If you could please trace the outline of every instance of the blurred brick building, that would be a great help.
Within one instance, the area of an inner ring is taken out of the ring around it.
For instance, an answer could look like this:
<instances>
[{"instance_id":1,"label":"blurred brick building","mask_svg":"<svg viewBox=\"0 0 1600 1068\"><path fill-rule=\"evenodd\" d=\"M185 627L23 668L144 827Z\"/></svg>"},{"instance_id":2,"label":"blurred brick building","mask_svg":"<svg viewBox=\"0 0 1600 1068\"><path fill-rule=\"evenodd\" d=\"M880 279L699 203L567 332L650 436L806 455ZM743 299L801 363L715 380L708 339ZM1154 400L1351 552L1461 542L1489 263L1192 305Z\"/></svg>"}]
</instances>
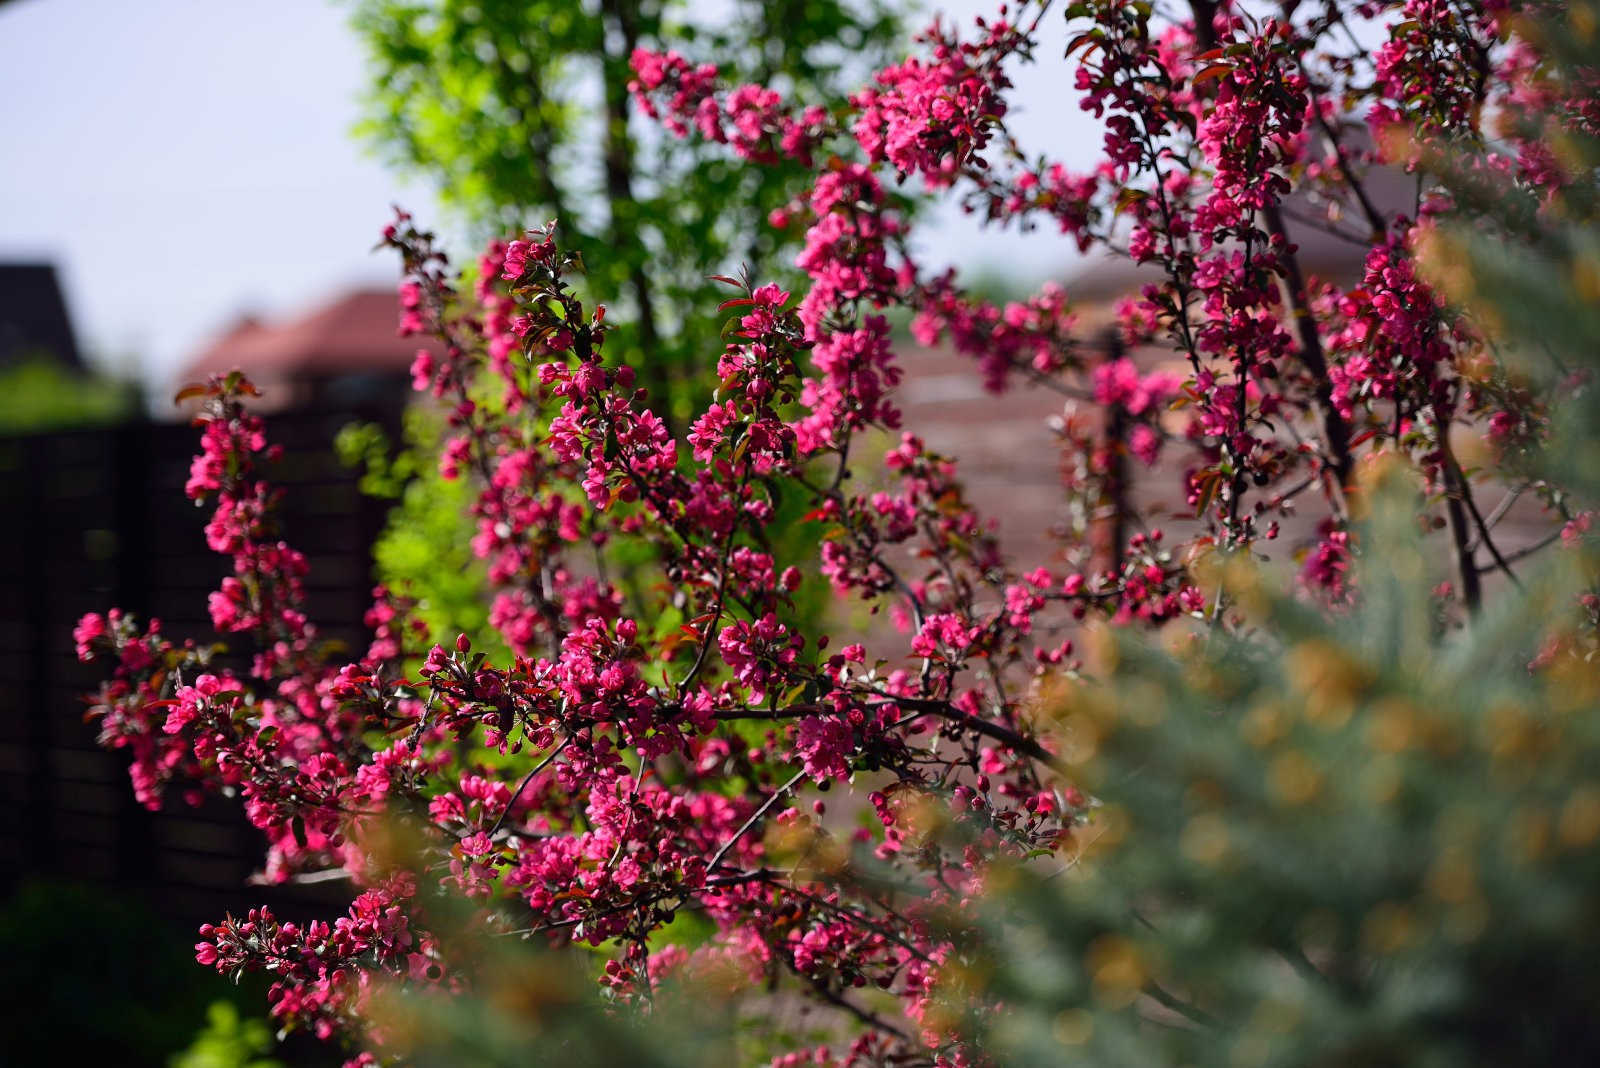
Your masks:
<instances>
[{"instance_id":1,"label":"blurred brick building","mask_svg":"<svg viewBox=\"0 0 1600 1068\"><path fill-rule=\"evenodd\" d=\"M998 521L1002 545L1012 561L1045 562L1058 549L1050 531L1063 520L1060 446L1049 425L1070 406L1061 394L1029 383L1020 373L1004 395L988 393L973 361L950 351L910 347L901 356L906 375L899 394L906 429L923 437L931 449L960 460L960 474L981 513ZM1159 266L1136 265L1126 258L1107 255L1089 259L1066 272L1063 286L1080 325L1079 333L1094 359L1104 354L1106 328L1113 322L1115 303L1164 278ZM1290 220L1291 239L1300 246L1299 261L1307 276L1349 286L1360 278L1368 245ZM1129 460L1129 501L1159 522L1163 516L1192 520L1193 514L1182 499L1181 482L1186 450L1169 445L1154 469ZM1166 369L1185 379L1190 375L1188 363L1170 345L1154 344L1126 353L1143 372ZM1283 545L1288 547L1308 536L1315 519L1307 516L1303 522L1286 524ZM1097 417L1089 406L1079 406L1079 420Z\"/></svg>"},{"instance_id":2,"label":"blurred brick building","mask_svg":"<svg viewBox=\"0 0 1600 1068\"><path fill-rule=\"evenodd\" d=\"M211 374L240 369L262 390L261 409L267 411L322 405L371 405L399 411L410 395L408 368L418 348L417 341L397 336L399 309L395 289L353 289L282 322L268 323L247 315L188 361L180 375L184 383L202 381Z\"/></svg>"}]
</instances>

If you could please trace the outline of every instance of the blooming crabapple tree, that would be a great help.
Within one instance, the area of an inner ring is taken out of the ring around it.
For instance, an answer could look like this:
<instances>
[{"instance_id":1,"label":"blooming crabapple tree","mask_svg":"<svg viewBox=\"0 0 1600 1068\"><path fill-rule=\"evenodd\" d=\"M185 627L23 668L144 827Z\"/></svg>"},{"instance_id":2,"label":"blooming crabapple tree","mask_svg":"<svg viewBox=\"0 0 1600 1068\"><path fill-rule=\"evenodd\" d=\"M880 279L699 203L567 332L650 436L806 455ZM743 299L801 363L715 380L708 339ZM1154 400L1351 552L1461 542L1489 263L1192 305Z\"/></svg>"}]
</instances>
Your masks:
<instances>
[{"instance_id":1,"label":"blooming crabapple tree","mask_svg":"<svg viewBox=\"0 0 1600 1068\"><path fill-rule=\"evenodd\" d=\"M1588 523L1530 462L1558 400L1506 369L1476 324L1440 301L1415 267L1414 247L1458 208L1433 179L1430 160L1446 150L1533 204L1567 180L1549 137L1495 119L1553 92L1517 19L1544 9L1432 2L1278 7L1198 3L1188 12L1123 2L1024 5L961 33L936 21L912 56L832 113L759 86L733 86L675 54L636 53L636 101L673 133L722 143L751 166L795 159L816 177L771 224L804 227L804 293L730 277L716 399L676 438L626 365L607 358L605 310L580 301L556 225L493 245L465 280L404 213L384 236L404 260L401 331L436 340L413 365L414 384L450 413L440 469L477 486L475 551L488 562L492 622L515 655L491 664L466 637L425 635L403 599L378 590L367 656L344 665L319 656L300 587L306 564L274 527L267 438L237 374L201 386L203 438L187 493L215 509L206 538L234 567L210 603L218 632L251 637L257 655L238 670L116 612L82 620L78 647L113 670L95 703L106 743L131 751L136 793L154 807L167 789L236 793L268 840L269 877L345 871L361 891L337 923L294 923L262 909L203 928L198 959L225 972L269 971L272 1013L285 1025L382 1045L363 1029L363 1005L380 981L456 993L472 986L472 961L452 959L429 927L440 894L473 902L490 930L599 948L603 990L643 1009L666 977L732 972L817 999L853 1030L840 1046L780 1056L843 1064L977 1064L946 1001L966 996L962 939L949 920L985 889L985 858L1052 858L1070 849L1093 806L1058 770L1046 715L1052 675L1080 671L1070 638L1080 624L1235 626L1233 610L1199 564L1210 554L1270 551L1280 513L1309 496L1325 516L1301 580L1332 612L1352 603L1349 475L1377 451L1411 461L1433 491L1420 510L1457 578L1442 594L1475 612L1488 569L1516 578L1494 524L1524 494L1547 504L1554 538ZM1049 560L1016 562L965 496L955 465L902 426L888 309L909 308L917 338L969 354L989 389L1052 388L1100 417L1061 422L1066 494L1115 522L1110 554L1070 542ZM1154 280L1119 308L1115 338L1083 337L1059 288L999 308L918 267L892 187L905 181L953 197L998 226L1055 226L1080 249L1108 248L1154 267ZM1105 120L1105 158L1085 174L1026 154L1007 127L1008 65L1036 60L1038 30L1051 15L1070 21L1069 57L1085 107ZM1362 280L1348 290L1303 274L1283 221L1291 192L1329 228L1368 247ZM904 636L801 634L790 598L808 582L889 613ZM1124 492L1131 463L1175 467L1194 515L1175 533L1148 526ZM1414 211L1386 215L1363 182L1379 161L1417 174ZM799 501L816 531L816 557L788 559L767 530L779 508ZM1486 510L1456 450L1459 436L1478 436L1506 496ZM649 557L659 585L623 591L607 575L621 551ZM1124 346L1164 343L1188 366L1188 378L1140 369ZM416 829L425 857L400 867L378 843L394 820ZM666 941L661 930L686 909L704 914L714 933L690 948ZM852 831L823 801L832 788L857 790L865 824ZM1553 109L1575 128L1594 125L1593 100Z\"/></svg>"},{"instance_id":2,"label":"blooming crabapple tree","mask_svg":"<svg viewBox=\"0 0 1600 1068\"><path fill-rule=\"evenodd\" d=\"M1030 61L1050 4L1020 4L965 36L938 22L923 35L924 53L879 74L843 117L792 105L754 87L721 87L715 68L668 54L635 54L642 107L676 133L717 139L754 164L786 156L817 160L824 175L772 224L809 224L800 265L812 278L806 324L826 343L822 322L870 330L874 309L908 307L920 342L947 341L974 359L991 390L1019 379L1090 400L1106 414L1101 432L1064 441L1087 459L1071 492L1103 495L1122 456L1148 462L1172 443L1193 456L1183 486L1212 543L1233 550L1274 540L1278 512L1302 497L1321 498L1328 521L1303 575L1335 602L1348 596L1345 486L1359 453L1398 448L1419 463L1440 499L1459 575L1453 593L1468 610L1481 603L1483 563L1510 574L1451 442L1453 426L1485 436L1514 493L1537 492L1557 518L1570 519L1561 489L1523 477L1520 460L1538 441L1546 402L1504 371L1472 325L1445 307L1413 269L1411 248L1453 204L1430 175L1425 159L1449 148L1453 164L1492 173L1534 199L1568 181L1546 138L1495 120L1550 96L1537 50L1513 33L1518 19L1541 5L1424 3L1193 4L1186 12L1146 3L1071 3L1068 57L1084 107L1105 122L1104 158L1086 174L1026 153L1007 127L1008 61ZM952 275L920 272L885 191L908 181L949 197L996 225L1053 226L1081 248L1124 254L1156 278L1117 309L1121 338L1111 346L1074 341L1062 294L1054 287L1002 308L964 295ZM1346 289L1303 273L1284 221L1290 196L1310 222L1368 250L1360 284ZM1185 589L1181 571L1131 551L1131 542L1113 545L1113 573L1085 575L1127 613ZM1163 342L1190 366L1187 382L1138 375L1116 344ZM1380 163L1414 172L1418 193L1409 213L1385 212L1368 189L1370 169ZM1175 398L1191 412L1179 431L1155 417ZM1573 100L1570 122L1589 123L1592 107ZM1110 501L1126 526L1127 500Z\"/></svg>"}]
</instances>

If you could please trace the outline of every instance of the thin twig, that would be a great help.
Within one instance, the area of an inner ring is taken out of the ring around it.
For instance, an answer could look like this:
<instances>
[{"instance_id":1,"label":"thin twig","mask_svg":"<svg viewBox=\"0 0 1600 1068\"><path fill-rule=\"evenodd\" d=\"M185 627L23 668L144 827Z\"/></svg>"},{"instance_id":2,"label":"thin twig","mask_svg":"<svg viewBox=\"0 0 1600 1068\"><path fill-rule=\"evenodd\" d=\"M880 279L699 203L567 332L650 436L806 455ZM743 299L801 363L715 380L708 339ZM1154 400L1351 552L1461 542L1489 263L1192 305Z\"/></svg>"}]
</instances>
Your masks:
<instances>
[{"instance_id":1,"label":"thin twig","mask_svg":"<svg viewBox=\"0 0 1600 1068\"><path fill-rule=\"evenodd\" d=\"M806 980L823 1000L847 1012L866 1025L894 1035L903 1040L908 1040L907 1033L900 1028L884 1020L880 1016L853 1003L841 994L829 989L822 980L800 971L796 967L795 974Z\"/></svg>"},{"instance_id":2,"label":"thin twig","mask_svg":"<svg viewBox=\"0 0 1600 1068\"><path fill-rule=\"evenodd\" d=\"M1013 749L1045 764L1054 765L1059 758L1036 741L1007 726L961 712L947 700L875 695L864 703L870 708L891 705L935 715L949 722L1001 742ZM810 715L824 715L829 711L817 704L802 704L773 709L743 707L719 710L715 717L726 720L744 719L785 720Z\"/></svg>"},{"instance_id":3,"label":"thin twig","mask_svg":"<svg viewBox=\"0 0 1600 1068\"><path fill-rule=\"evenodd\" d=\"M505 807L488 832L491 841L516 804L522 793L534 776L546 768L565 748L572 741L573 735L569 733L560 744L523 777Z\"/></svg>"},{"instance_id":4,"label":"thin twig","mask_svg":"<svg viewBox=\"0 0 1600 1068\"><path fill-rule=\"evenodd\" d=\"M738 522L732 522L723 544L718 580L717 595L711 618L707 625L694 663L676 688L678 700L682 701L692 683L703 667L723 614L726 593L728 585L728 565L735 536L738 530Z\"/></svg>"},{"instance_id":5,"label":"thin twig","mask_svg":"<svg viewBox=\"0 0 1600 1068\"><path fill-rule=\"evenodd\" d=\"M1496 506L1486 519L1485 524L1489 530L1493 530L1525 491L1530 487L1525 483L1508 492ZM1475 541L1471 548L1478 548Z\"/></svg>"},{"instance_id":6,"label":"thin twig","mask_svg":"<svg viewBox=\"0 0 1600 1068\"><path fill-rule=\"evenodd\" d=\"M798 772L772 794L718 850L709 863L707 871L714 871L725 855L772 807L775 803L806 776L806 771Z\"/></svg>"},{"instance_id":7,"label":"thin twig","mask_svg":"<svg viewBox=\"0 0 1600 1068\"><path fill-rule=\"evenodd\" d=\"M621 903L601 910L593 914L549 922L532 927L494 932L495 937L506 937L527 936L575 926L582 923L602 918L629 910L642 910L666 898L676 896L686 899L680 907L687 907L687 898L706 891L761 880L764 873L742 873L737 875L708 879L701 887L675 887Z\"/></svg>"},{"instance_id":8,"label":"thin twig","mask_svg":"<svg viewBox=\"0 0 1600 1068\"><path fill-rule=\"evenodd\" d=\"M1505 560L1509 563L1514 563L1531 556L1545 548L1560 538L1562 531L1558 528L1531 545L1505 555ZM1495 569L1491 567L1479 570L1490 571Z\"/></svg>"},{"instance_id":9,"label":"thin twig","mask_svg":"<svg viewBox=\"0 0 1600 1068\"><path fill-rule=\"evenodd\" d=\"M853 922L898 945L919 959L931 964L937 963L927 953L870 916L802 889L797 885L784 881L775 873L763 869L752 874L762 881L785 893L794 895L849 919ZM897 919L905 919L880 902L878 904Z\"/></svg>"},{"instance_id":10,"label":"thin twig","mask_svg":"<svg viewBox=\"0 0 1600 1068\"><path fill-rule=\"evenodd\" d=\"M1490 536L1490 530L1476 503L1464 474L1458 470L1458 481L1464 501L1477 526L1480 535L1477 542L1487 548L1498 567L1518 589L1522 589L1522 584L1510 567L1508 562ZM1469 551L1476 547L1469 544Z\"/></svg>"}]
</instances>

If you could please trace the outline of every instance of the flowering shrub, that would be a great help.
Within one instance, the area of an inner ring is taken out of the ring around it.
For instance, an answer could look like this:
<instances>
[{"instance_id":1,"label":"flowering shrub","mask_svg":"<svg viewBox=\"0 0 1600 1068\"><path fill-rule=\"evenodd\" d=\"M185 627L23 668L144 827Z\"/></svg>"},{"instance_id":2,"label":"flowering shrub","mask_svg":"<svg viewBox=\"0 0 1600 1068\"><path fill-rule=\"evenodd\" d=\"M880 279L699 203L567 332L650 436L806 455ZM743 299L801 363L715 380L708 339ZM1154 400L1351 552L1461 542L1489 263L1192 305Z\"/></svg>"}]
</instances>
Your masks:
<instances>
[{"instance_id":1,"label":"flowering shrub","mask_svg":"<svg viewBox=\"0 0 1600 1068\"><path fill-rule=\"evenodd\" d=\"M770 223L804 227L804 294L730 276L716 398L677 436L606 342L612 323L570 287L577 264L554 225L491 246L468 281L456 278L430 236L402 213L384 239L404 260L401 331L437 340L412 369L415 385L449 413L441 473L474 484L475 551L488 565L491 622L514 656L491 663L466 636L427 635L403 598L377 591L368 655L347 665L320 657L300 589L305 560L280 539L259 462L271 453L237 374L202 386L202 450L187 492L216 510L206 536L235 566L210 604L218 632L252 636L256 657L230 674L204 649L112 612L79 625L79 651L113 667L95 705L106 743L131 750L135 790L154 807L168 788L235 792L267 839L270 878L342 869L361 890L337 923L294 924L261 910L202 929L198 960L226 972L262 967L273 975L272 1012L284 1026L353 1034L381 1057L383 1034L363 1032L363 1010L379 982L457 993L473 984L473 961L452 958L432 926L445 898L466 899L492 931L597 947L607 995L643 1007L667 977L716 975L789 988L838 1009L853 1031L838 1047L782 1055L835 1064L975 1063L950 1004L957 993L985 1003L952 923L986 887L988 860L1052 857L1091 821L1093 804L1060 769L1047 700L1059 676L1082 674L1073 633L1083 622L1245 629L1244 605L1227 595L1214 561L1274 547L1280 517L1305 496L1323 521L1301 582L1332 613L1358 603L1355 469L1380 453L1415 466L1424 486L1419 515L1455 572L1439 610L1478 612L1488 569L1516 578L1493 524L1526 493L1579 539L1588 521L1537 463L1549 416L1584 380L1535 380L1501 361L1489 328L1447 305L1415 265L1418 244L1464 209L1434 178L1441 153L1536 213L1574 179L1544 143L1593 124L1593 109L1549 81L1512 5L1372 4L1307 12L1195 3L1193 18L1158 19L1148 4L1105 1L1067 6L1081 102L1106 122L1104 161L1084 176L1025 154L1005 125L1009 63L1030 60L1049 3L1021 5L963 35L936 21L913 56L832 112L757 86L723 86L714 67L647 51L634 56L638 106L673 133L721 143L752 166L798 160L816 175ZM1051 387L1091 411L1060 422L1065 492L1086 513L1112 518L1109 553L1083 536L1050 560L1017 562L964 494L956 466L901 424L889 309L908 308L917 338L970 355L989 388ZM1080 247L1114 249L1153 271L1108 337L1084 335L1059 287L1000 308L917 266L892 186L917 180L998 224L1053 225ZM1283 221L1291 194L1324 225L1371 248L1360 284L1347 289L1303 273ZM891 620L837 644L796 622L794 595L816 583ZM1164 531L1130 503L1127 457L1177 470L1193 516ZM1364 178L1379 163L1414 170L1420 194L1410 214L1385 213ZM768 535L775 516L800 502L815 556ZM1141 366L1127 344L1170 346L1188 378ZM686 949L663 930L689 911L705 915L710 933ZM1494 124L1535 93L1551 126ZM1480 465L1505 486L1504 509L1475 503ZM420 845L420 864L402 863L388 845L398 824ZM654 585L613 577L616 560L647 561ZM1371 54L1358 41L1381 31L1390 43ZM831 790L865 795L829 811Z\"/></svg>"}]
</instances>

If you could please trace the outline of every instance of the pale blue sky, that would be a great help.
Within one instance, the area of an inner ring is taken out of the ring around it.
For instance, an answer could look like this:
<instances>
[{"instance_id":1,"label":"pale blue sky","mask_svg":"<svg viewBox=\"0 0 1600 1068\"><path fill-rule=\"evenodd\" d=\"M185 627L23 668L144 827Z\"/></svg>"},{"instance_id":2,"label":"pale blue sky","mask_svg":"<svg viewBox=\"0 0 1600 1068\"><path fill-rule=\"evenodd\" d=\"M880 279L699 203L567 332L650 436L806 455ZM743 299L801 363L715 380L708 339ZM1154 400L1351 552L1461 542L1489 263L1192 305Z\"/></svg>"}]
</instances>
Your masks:
<instances>
[{"instance_id":1,"label":"pale blue sky","mask_svg":"<svg viewBox=\"0 0 1600 1068\"><path fill-rule=\"evenodd\" d=\"M0 159L0 259L49 259L61 269L76 328L91 356L127 367L134 359L151 384L164 389L178 364L243 312L285 315L352 284L393 281L393 263L369 250L397 199L425 219L438 215L429 189L394 178L351 139L365 73L360 46L346 26L346 10L326 0L276 0L269 4L184 0L20 0L0 7ZM1099 131L1070 98L1070 77L1059 62L1020 76L1018 130L1034 147L1087 167L1098 151ZM968 222L947 211L925 236L926 253L940 260L978 261L1039 274L1071 259L1060 239L985 238ZM964 19L999 7L989 0L927 3ZM1054 33L1040 55L1061 54Z\"/></svg>"}]
</instances>

